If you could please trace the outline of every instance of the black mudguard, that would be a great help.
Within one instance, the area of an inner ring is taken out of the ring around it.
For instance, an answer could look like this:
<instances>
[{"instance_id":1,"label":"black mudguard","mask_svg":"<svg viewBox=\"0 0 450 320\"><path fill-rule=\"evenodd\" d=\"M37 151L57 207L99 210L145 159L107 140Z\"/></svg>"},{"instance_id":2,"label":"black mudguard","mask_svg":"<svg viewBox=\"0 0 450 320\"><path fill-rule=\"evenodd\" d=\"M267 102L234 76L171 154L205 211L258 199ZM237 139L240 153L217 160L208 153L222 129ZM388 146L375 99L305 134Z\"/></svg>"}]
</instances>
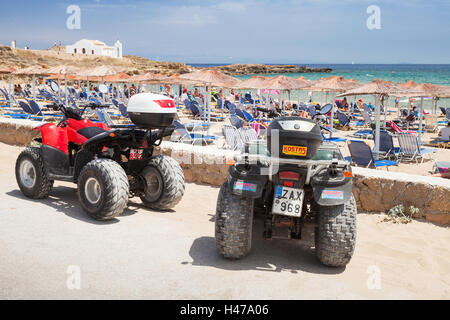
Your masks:
<instances>
[{"instance_id":1,"label":"black mudguard","mask_svg":"<svg viewBox=\"0 0 450 320\"><path fill-rule=\"evenodd\" d=\"M314 195L314 199L317 204L323 206L332 206L341 205L346 203L351 200L352 192L352 178L346 178L344 175L344 170L340 171L335 175L331 175L328 170L329 169L324 169L313 177L312 176L310 184L312 187Z\"/></svg>"},{"instance_id":2,"label":"black mudguard","mask_svg":"<svg viewBox=\"0 0 450 320\"><path fill-rule=\"evenodd\" d=\"M256 199L261 197L265 186L268 180L268 177L260 174L260 168L257 166L252 166L246 167L243 165L239 165L230 167L228 175L228 184L233 194L244 197Z\"/></svg>"},{"instance_id":3,"label":"black mudguard","mask_svg":"<svg viewBox=\"0 0 450 320\"><path fill-rule=\"evenodd\" d=\"M45 166L47 170L50 174L59 175L69 175L70 171L70 162L69 155L60 150L50 146L46 145L42 145L41 150L44 161Z\"/></svg>"}]
</instances>

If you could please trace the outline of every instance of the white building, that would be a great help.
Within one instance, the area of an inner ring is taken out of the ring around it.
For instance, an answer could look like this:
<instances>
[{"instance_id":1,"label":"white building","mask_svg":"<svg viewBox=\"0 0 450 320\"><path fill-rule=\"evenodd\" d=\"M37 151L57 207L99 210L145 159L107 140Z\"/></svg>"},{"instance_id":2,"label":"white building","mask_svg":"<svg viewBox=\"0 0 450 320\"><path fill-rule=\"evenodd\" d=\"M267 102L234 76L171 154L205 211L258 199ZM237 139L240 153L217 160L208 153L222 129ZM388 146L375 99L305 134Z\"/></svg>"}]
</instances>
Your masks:
<instances>
[{"instance_id":1,"label":"white building","mask_svg":"<svg viewBox=\"0 0 450 320\"><path fill-rule=\"evenodd\" d=\"M66 52L71 54L94 55L99 55L106 56L114 58L122 58L123 54L122 47L122 43L118 40L113 47L107 45L103 42L96 40L92 40L82 39L77 42L73 45L66 46Z\"/></svg>"}]
</instances>

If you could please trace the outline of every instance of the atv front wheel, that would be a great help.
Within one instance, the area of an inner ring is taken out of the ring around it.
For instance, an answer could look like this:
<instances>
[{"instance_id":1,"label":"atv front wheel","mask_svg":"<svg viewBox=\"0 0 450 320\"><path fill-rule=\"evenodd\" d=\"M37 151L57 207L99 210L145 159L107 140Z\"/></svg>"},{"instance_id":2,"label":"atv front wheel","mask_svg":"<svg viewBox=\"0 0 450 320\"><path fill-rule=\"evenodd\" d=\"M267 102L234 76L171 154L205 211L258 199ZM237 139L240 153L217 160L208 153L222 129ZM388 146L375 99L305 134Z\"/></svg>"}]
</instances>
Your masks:
<instances>
[{"instance_id":1,"label":"atv front wheel","mask_svg":"<svg viewBox=\"0 0 450 320\"><path fill-rule=\"evenodd\" d=\"M216 247L219 254L225 258L234 259L238 259L246 256L251 251L252 234L254 199L233 195L227 182L222 186L220 190L217 202L215 226L215 231Z\"/></svg>"},{"instance_id":2,"label":"atv front wheel","mask_svg":"<svg viewBox=\"0 0 450 320\"><path fill-rule=\"evenodd\" d=\"M147 166L143 170L140 175L145 180L144 192L145 196L140 197L145 206L157 210L167 210L172 208L180 202L184 194L185 188L185 179L183 171L177 161L170 157L160 155L151 158Z\"/></svg>"},{"instance_id":3,"label":"atv front wheel","mask_svg":"<svg viewBox=\"0 0 450 320\"><path fill-rule=\"evenodd\" d=\"M93 218L97 220L109 220L113 219L121 214L127 205L129 198L129 184L127 175L121 166L115 161L107 159L98 159L90 162L83 167L78 179L78 193L79 199L84 210Z\"/></svg>"},{"instance_id":4,"label":"atv front wheel","mask_svg":"<svg viewBox=\"0 0 450 320\"><path fill-rule=\"evenodd\" d=\"M316 254L319 260L325 265L335 267L342 267L348 264L353 254L356 242L357 226L357 213L356 202L353 196L345 205L333 206L318 206L318 226L315 231L315 242Z\"/></svg>"},{"instance_id":5,"label":"atv front wheel","mask_svg":"<svg viewBox=\"0 0 450 320\"><path fill-rule=\"evenodd\" d=\"M15 172L16 174L16 179L20 189L26 197L36 199L40 199L48 196L53 186L54 181L49 179L46 170L40 148L30 147L24 150L19 156L16 162Z\"/></svg>"}]
</instances>

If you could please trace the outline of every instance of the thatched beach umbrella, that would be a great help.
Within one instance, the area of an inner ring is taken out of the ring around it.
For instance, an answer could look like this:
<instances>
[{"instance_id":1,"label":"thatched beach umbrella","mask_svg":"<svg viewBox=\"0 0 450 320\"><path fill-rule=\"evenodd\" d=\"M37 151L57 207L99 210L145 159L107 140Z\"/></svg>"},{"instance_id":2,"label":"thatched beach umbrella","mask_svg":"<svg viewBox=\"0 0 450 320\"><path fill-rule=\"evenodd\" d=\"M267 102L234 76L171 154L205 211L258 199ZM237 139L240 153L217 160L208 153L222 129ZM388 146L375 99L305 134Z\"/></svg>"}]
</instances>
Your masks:
<instances>
[{"instance_id":1,"label":"thatched beach umbrella","mask_svg":"<svg viewBox=\"0 0 450 320\"><path fill-rule=\"evenodd\" d=\"M265 81L264 85L266 89L276 90L280 91L280 103L282 103L283 113L284 115L285 111L285 106L282 102L282 93L286 91L290 92L292 90L297 90L302 89L309 86L310 84L309 82L295 79L290 77L284 76L276 76Z\"/></svg>"},{"instance_id":2,"label":"thatched beach umbrella","mask_svg":"<svg viewBox=\"0 0 450 320\"><path fill-rule=\"evenodd\" d=\"M266 77L262 76L254 76L251 78L246 80L241 82L242 83L237 84L235 88L238 89L265 89L265 83L267 79Z\"/></svg>"},{"instance_id":3,"label":"thatched beach umbrella","mask_svg":"<svg viewBox=\"0 0 450 320\"><path fill-rule=\"evenodd\" d=\"M16 71L12 74L19 75L31 75L32 77L32 83L33 97L35 100L36 96L35 87L35 82L36 76L42 76L49 75L48 70L38 66L33 66Z\"/></svg>"},{"instance_id":4,"label":"thatched beach umbrella","mask_svg":"<svg viewBox=\"0 0 450 320\"><path fill-rule=\"evenodd\" d=\"M127 80L131 78L133 78L132 77L125 73L122 72L114 75L105 76L104 79L107 82L119 82L123 80Z\"/></svg>"},{"instance_id":5,"label":"thatched beach umbrella","mask_svg":"<svg viewBox=\"0 0 450 320\"><path fill-rule=\"evenodd\" d=\"M411 88L415 87L417 85L414 81L410 80L404 83L400 83L397 85L403 86L401 87Z\"/></svg>"},{"instance_id":6,"label":"thatched beach umbrella","mask_svg":"<svg viewBox=\"0 0 450 320\"><path fill-rule=\"evenodd\" d=\"M419 111L419 142L421 142L423 123L423 109L424 97L432 97L432 111L434 115L434 102L436 98L445 97L447 96L450 97L450 92L446 93L446 88L448 87L431 84L426 83L422 83L417 85L417 84L413 87L408 87L408 92L395 93L391 96L402 97L407 97L411 98L415 97L420 98Z\"/></svg>"},{"instance_id":7,"label":"thatched beach umbrella","mask_svg":"<svg viewBox=\"0 0 450 320\"><path fill-rule=\"evenodd\" d=\"M206 105L208 112L208 134L209 136L211 114L211 110L210 106L211 102L211 86L228 87L232 87L236 85L240 80L230 76L224 74L216 70L205 69L207 70L203 70L181 75L180 74L179 78L205 83L206 83Z\"/></svg>"},{"instance_id":8,"label":"thatched beach umbrella","mask_svg":"<svg viewBox=\"0 0 450 320\"><path fill-rule=\"evenodd\" d=\"M12 93L12 81L11 76L12 78L12 73L16 71L15 70L13 67L7 67L3 66L5 67L0 67L0 74L8 74L9 83L9 87L8 94L11 95Z\"/></svg>"},{"instance_id":9,"label":"thatched beach umbrella","mask_svg":"<svg viewBox=\"0 0 450 320\"><path fill-rule=\"evenodd\" d=\"M58 76L63 75L64 77L64 83L65 89L64 87L65 100L67 104L67 75L76 75L80 70L80 68L68 65L60 65L62 66L58 66L48 69L48 73L57 75L58 77L58 86L60 86L60 77ZM59 91L58 94L60 96Z\"/></svg>"},{"instance_id":10,"label":"thatched beach umbrella","mask_svg":"<svg viewBox=\"0 0 450 320\"><path fill-rule=\"evenodd\" d=\"M337 76L332 76L322 80L317 82L317 83L307 89L314 91L322 91L327 93L327 101L328 99L328 93L331 93L335 95L338 93L347 91L348 90L354 89L360 86L359 82L353 81L349 81L343 77ZM333 107L331 113L330 123L331 129L333 129L334 123L334 103L333 101L335 97L332 96L332 105ZM332 136L332 130L330 130L330 139Z\"/></svg>"},{"instance_id":11,"label":"thatched beach umbrella","mask_svg":"<svg viewBox=\"0 0 450 320\"><path fill-rule=\"evenodd\" d=\"M389 97L389 95L395 95L413 93L414 90L396 85L390 81L386 81L378 79L351 90L349 90L344 93L339 95L339 97L347 96L366 95L374 95L375 99L375 115L376 119L375 144L375 152L378 156L379 152L380 134L380 103L381 97ZM416 90L416 94L418 93Z\"/></svg>"}]
</instances>

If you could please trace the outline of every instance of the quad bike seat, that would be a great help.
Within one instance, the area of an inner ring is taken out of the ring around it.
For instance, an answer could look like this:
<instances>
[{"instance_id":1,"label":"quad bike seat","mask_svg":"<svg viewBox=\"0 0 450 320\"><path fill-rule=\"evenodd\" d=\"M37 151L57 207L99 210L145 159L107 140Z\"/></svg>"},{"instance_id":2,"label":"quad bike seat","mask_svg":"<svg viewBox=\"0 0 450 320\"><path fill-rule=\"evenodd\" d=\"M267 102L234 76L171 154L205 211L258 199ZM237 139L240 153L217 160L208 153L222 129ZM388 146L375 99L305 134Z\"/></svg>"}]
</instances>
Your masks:
<instances>
[{"instance_id":1,"label":"quad bike seat","mask_svg":"<svg viewBox=\"0 0 450 320\"><path fill-rule=\"evenodd\" d=\"M90 139L104 132L106 132L107 131L103 129L98 127L85 127L87 128L83 128L77 131L77 133L83 136L88 139Z\"/></svg>"}]
</instances>

